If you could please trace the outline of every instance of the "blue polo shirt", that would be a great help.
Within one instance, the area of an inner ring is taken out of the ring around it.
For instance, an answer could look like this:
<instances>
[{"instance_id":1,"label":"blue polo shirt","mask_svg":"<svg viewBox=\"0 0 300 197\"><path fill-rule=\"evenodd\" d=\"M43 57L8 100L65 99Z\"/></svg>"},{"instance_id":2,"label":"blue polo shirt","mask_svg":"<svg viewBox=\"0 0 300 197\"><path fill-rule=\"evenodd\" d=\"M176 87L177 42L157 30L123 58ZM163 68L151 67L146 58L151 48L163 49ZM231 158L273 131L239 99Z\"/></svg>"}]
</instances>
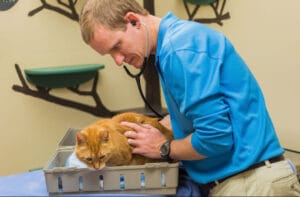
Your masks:
<instances>
[{"instance_id":1,"label":"blue polo shirt","mask_svg":"<svg viewBox=\"0 0 300 197\"><path fill-rule=\"evenodd\" d=\"M278 141L272 122L268 113L262 92L252 73L226 37L221 33L199 23L179 19L170 12L161 20L158 35L156 54L156 66L159 73L164 94L170 115L173 130L175 139L182 139L192 133L191 144L195 150L208 158L202 160L182 161L185 168L192 179L199 183L206 183L226 177L239 172L254 164L279 155L284 152Z\"/></svg>"}]
</instances>

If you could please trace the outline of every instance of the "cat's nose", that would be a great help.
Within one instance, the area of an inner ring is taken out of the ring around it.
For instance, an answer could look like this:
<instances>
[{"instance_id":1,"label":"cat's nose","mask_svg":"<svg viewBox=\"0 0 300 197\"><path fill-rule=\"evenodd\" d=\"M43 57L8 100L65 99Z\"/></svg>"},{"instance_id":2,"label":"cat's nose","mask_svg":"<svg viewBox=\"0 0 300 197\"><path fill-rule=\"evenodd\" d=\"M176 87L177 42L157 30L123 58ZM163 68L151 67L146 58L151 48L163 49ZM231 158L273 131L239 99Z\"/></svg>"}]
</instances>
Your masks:
<instances>
[{"instance_id":1,"label":"cat's nose","mask_svg":"<svg viewBox=\"0 0 300 197\"><path fill-rule=\"evenodd\" d=\"M96 171L97 170L100 168L100 165L98 164L94 164L93 167Z\"/></svg>"},{"instance_id":2,"label":"cat's nose","mask_svg":"<svg viewBox=\"0 0 300 197\"><path fill-rule=\"evenodd\" d=\"M100 170L104 168L105 166L105 164L98 163L94 163L96 164L93 164L94 169L96 170Z\"/></svg>"},{"instance_id":3,"label":"cat's nose","mask_svg":"<svg viewBox=\"0 0 300 197\"><path fill-rule=\"evenodd\" d=\"M98 170L101 170L106 166L105 163L103 164L101 164Z\"/></svg>"}]
</instances>

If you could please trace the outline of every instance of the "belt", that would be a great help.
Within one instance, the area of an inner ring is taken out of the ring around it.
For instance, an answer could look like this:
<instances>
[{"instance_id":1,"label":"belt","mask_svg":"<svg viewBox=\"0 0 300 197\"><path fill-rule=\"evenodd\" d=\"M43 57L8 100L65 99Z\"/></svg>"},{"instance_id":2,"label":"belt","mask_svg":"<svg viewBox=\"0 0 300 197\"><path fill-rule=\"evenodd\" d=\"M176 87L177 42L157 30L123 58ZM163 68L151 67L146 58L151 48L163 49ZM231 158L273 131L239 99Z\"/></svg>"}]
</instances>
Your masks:
<instances>
[{"instance_id":1,"label":"belt","mask_svg":"<svg viewBox=\"0 0 300 197\"><path fill-rule=\"evenodd\" d=\"M283 155L279 155L281 156L274 157L270 159L257 163L242 171L235 174L229 176L222 179L221 179L214 181L210 182L206 184L201 185L201 186L210 190L212 189L219 184L223 182L229 178L239 174L247 171L250 170L254 169L267 165L267 163L274 163L285 160L284 156Z\"/></svg>"}]
</instances>

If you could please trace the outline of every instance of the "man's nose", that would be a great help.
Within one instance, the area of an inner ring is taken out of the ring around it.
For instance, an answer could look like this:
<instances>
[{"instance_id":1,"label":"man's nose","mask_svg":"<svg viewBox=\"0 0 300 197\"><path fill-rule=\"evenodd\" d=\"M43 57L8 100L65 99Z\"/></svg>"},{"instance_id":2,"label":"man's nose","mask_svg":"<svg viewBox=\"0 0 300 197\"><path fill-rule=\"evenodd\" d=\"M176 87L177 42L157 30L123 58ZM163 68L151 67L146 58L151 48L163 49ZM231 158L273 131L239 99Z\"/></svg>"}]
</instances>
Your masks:
<instances>
[{"instance_id":1,"label":"man's nose","mask_svg":"<svg viewBox=\"0 0 300 197\"><path fill-rule=\"evenodd\" d=\"M111 55L115 62L118 66L122 66L124 61L124 57L125 58L122 54L111 54Z\"/></svg>"}]
</instances>

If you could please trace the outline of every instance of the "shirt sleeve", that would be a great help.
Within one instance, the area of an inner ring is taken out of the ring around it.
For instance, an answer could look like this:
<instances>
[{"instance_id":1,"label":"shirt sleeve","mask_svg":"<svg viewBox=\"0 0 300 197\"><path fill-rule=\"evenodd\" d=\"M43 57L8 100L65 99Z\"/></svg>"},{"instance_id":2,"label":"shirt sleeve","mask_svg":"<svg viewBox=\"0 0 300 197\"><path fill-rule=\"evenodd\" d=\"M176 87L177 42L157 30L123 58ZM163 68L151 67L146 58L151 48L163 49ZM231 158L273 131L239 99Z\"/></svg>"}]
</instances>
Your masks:
<instances>
[{"instance_id":1,"label":"shirt sleeve","mask_svg":"<svg viewBox=\"0 0 300 197\"><path fill-rule=\"evenodd\" d=\"M198 53L188 50L175 51L169 58L170 64L169 70L165 73L168 73L167 82L171 88L170 91L176 102L180 111L187 119L192 120L193 128L191 142L194 149L201 154L208 157L217 156L229 152L233 145L233 136L232 127L230 119L230 109L223 96L220 89L220 77L222 70L222 61L218 58L210 57L206 52Z\"/></svg>"}]
</instances>

